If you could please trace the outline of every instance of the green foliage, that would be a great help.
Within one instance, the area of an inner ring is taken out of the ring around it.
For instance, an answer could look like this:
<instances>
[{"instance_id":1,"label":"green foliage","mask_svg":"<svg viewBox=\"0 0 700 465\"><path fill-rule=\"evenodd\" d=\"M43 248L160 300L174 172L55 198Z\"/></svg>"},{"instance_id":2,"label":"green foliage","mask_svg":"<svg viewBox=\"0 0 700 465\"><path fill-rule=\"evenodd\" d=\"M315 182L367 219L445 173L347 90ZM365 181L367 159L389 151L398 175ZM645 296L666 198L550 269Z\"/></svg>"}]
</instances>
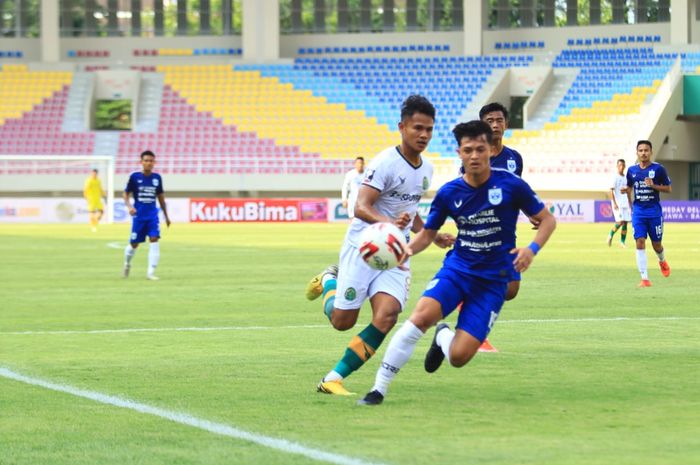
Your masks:
<instances>
[{"instance_id":1,"label":"green foliage","mask_svg":"<svg viewBox=\"0 0 700 465\"><path fill-rule=\"evenodd\" d=\"M648 251L653 288L638 289L634 250L605 246L608 224L561 225L524 276L518 299L506 304L490 338L500 353L479 355L462 370L445 366L432 376L424 373L421 362L432 335L422 338L414 356L397 377L382 407L356 407L355 398L335 398L315 393L315 384L337 361L355 331L340 333L328 327L319 302L308 302L302 297L306 280L337 258L345 225L175 224L163 234L158 283L145 280L147 244L137 250L129 280L119 278L129 225L104 226L94 235L87 225L3 225L0 229L0 365L31 376L123 397L372 462L407 465L434 464L599 464L646 465L695 463L700 449L697 361L700 356L697 284L699 280L697 224L665 224L666 255L673 270L670 278L662 278ZM322 463L95 402L0 378L0 432L3 464L103 465L150 464L300 464ZM422 289L439 266L443 251L432 248L411 260L414 273L409 309L399 319L406 320ZM361 395L370 388L388 340L373 360L347 380L347 387ZM27 331L208 327L207 331L46 334L16 334ZM527 244L534 233L524 224L518 242ZM357 330L367 325L370 311L364 307Z\"/></svg>"}]
</instances>

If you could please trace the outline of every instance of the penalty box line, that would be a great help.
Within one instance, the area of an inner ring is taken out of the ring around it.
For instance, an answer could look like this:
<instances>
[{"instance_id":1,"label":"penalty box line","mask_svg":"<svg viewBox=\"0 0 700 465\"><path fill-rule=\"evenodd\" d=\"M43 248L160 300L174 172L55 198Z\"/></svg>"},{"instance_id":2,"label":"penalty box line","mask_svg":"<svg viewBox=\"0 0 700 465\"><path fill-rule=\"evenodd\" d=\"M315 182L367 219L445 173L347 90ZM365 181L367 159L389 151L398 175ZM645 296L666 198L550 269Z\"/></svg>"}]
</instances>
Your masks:
<instances>
[{"instance_id":1,"label":"penalty box line","mask_svg":"<svg viewBox=\"0 0 700 465\"><path fill-rule=\"evenodd\" d=\"M87 399L104 404L162 418L177 423L220 435L253 443L289 454L301 455L317 461L341 465L384 465L377 462L370 462L357 458L329 452L306 446L296 442L249 432L230 425L215 422L193 416L186 413L168 410L128 399L74 387L24 375L7 368L0 366L0 377L35 386Z\"/></svg>"},{"instance_id":2,"label":"penalty box line","mask_svg":"<svg viewBox=\"0 0 700 465\"><path fill-rule=\"evenodd\" d=\"M207 332L230 331L267 330L310 329L329 328L325 325L297 325L275 326L233 326L211 327L182 327L160 328L135 328L88 330L45 330L11 331L0 332L0 335L55 335L78 334L101 334L175 332ZM612 317L590 318L567 318L531 319L499 320L498 325L511 324L593 323L606 322L633 322L656 321L699 321L700 317L667 316L669 317Z\"/></svg>"}]
</instances>

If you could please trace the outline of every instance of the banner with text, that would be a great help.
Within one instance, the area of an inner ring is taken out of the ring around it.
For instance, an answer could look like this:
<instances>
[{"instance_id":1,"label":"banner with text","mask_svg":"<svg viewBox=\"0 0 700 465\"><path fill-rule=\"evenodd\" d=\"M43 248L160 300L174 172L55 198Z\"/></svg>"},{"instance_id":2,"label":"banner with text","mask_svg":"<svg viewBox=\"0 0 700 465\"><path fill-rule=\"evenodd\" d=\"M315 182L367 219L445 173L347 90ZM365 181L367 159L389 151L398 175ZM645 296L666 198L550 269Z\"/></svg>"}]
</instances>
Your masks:
<instances>
[{"instance_id":1,"label":"banner with text","mask_svg":"<svg viewBox=\"0 0 700 465\"><path fill-rule=\"evenodd\" d=\"M664 220L666 222L700 222L700 201L661 201ZM610 201L595 201L595 222L614 222L613 210Z\"/></svg>"},{"instance_id":2,"label":"banner with text","mask_svg":"<svg viewBox=\"0 0 700 465\"><path fill-rule=\"evenodd\" d=\"M275 222L328 221L328 201L324 198L272 199L258 199L254 198L242 199L221 199L191 198L189 222Z\"/></svg>"}]
</instances>

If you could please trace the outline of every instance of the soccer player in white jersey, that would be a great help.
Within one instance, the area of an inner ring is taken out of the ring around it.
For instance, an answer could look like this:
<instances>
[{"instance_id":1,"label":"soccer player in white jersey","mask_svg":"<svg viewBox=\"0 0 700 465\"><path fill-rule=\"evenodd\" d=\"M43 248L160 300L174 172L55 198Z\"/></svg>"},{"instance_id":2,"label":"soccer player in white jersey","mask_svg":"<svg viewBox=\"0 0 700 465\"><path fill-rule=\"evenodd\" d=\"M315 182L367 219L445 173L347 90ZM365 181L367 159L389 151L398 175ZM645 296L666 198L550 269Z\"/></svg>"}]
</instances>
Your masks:
<instances>
[{"instance_id":1,"label":"soccer player in white jersey","mask_svg":"<svg viewBox=\"0 0 700 465\"><path fill-rule=\"evenodd\" d=\"M456 125L453 131L459 146L458 153L465 169L465 174L447 183L438 190L423 228L406 247L406 256L415 255L429 246L448 217L453 218L458 228L458 239L446 256L441 268L429 283L410 317L393 336L378 370L373 388L358 404L377 405L383 401L390 383L408 361L418 342L428 329L453 312L458 303L463 303L454 332L445 324L438 325L435 337L425 360L425 370L431 373L437 370L445 357L454 367L461 367L470 361L493 326L505 301L508 285L514 271L519 273L527 270L538 252L545 244L556 227L555 219L527 183L507 170L489 167L493 131L485 121L476 120ZM534 240L526 247L515 247L517 217L521 210L539 224Z\"/></svg>"},{"instance_id":2,"label":"soccer player in white jersey","mask_svg":"<svg viewBox=\"0 0 700 465\"><path fill-rule=\"evenodd\" d=\"M631 211L627 194L627 180L625 174L626 163L624 159L618 159L616 165L617 169L617 173L614 177L610 193L611 204L613 211L615 223L608 235L607 241L607 245L611 246L613 239L615 233L620 229L620 245L624 248L627 234L627 225L631 220Z\"/></svg>"},{"instance_id":3,"label":"soccer player in white jersey","mask_svg":"<svg viewBox=\"0 0 700 465\"><path fill-rule=\"evenodd\" d=\"M365 163L365 158L360 156L355 159L354 168L346 173L341 190L341 198L343 207L347 209L348 216L350 219L354 218L354 208L359 190L360 185L364 179Z\"/></svg>"},{"instance_id":4,"label":"soccer player in white jersey","mask_svg":"<svg viewBox=\"0 0 700 465\"><path fill-rule=\"evenodd\" d=\"M323 294L323 312L336 330L345 331L355 326L363 302L369 298L372 310L372 322L351 340L341 360L319 383L317 390L323 393L339 395L350 395L342 380L361 367L377 350L386 336L393 327L408 298L410 275L409 266L383 271L373 270L362 259L359 252L359 236L368 225L378 222L392 222L409 236L410 231L418 232L422 229L423 221L417 214L418 203L429 188L433 172L433 166L421 156L432 137L435 118L435 107L424 97L412 94L403 102L398 126L401 136L401 144L382 151L370 162L355 205L355 216L348 229L340 254L339 266L332 265L311 280L306 288L306 297L312 301ZM447 233L436 237L435 242L442 247L451 246L455 238Z\"/></svg>"}]
</instances>

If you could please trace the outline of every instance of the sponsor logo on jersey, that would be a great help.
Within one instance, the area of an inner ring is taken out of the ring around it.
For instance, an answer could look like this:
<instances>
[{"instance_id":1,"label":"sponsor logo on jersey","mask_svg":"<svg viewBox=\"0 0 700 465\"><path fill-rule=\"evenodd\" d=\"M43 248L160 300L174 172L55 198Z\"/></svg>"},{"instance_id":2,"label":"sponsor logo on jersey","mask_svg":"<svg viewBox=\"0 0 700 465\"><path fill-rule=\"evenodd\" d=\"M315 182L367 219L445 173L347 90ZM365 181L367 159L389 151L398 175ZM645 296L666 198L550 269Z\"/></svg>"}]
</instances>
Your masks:
<instances>
[{"instance_id":1,"label":"sponsor logo on jersey","mask_svg":"<svg viewBox=\"0 0 700 465\"><path fill-rule=\"evenodd\" d=\"M432 289L438 284L439 280L440 279L434 279L428 283L426 287L426 290L428 290Z\"/></svg>"},{"instance_id":2,"label":"sponsor logo on jersey","mask_svg":"<svg viewBox=\"0 0 700 465\"><path fill-rule=\"evenodd\" d=\"M462 206L463 202L461 199L459 200L454 202L455 208L459 209Z\"/></svg>"},{"instance_id":3,"label":"sponsor logo on jersey","mask_svg":"<svg viewBox=\"0 0 700 465\"><path fill-rule=\"evenodd\" d=\"M368 169L365 177L364 182L371 182L373 179L375 172L376 171L372 169Z\"/></svg>"},{"instance_id":4,"label":"sponsor logo on jersey","mask_svg":"<svg viewBox=\"0 0 700 465\"><path fill-rule=\"evenodd\" d=\"M507 162L507 169L512 172L515 172L516 170L516 161L512 159L508 159Z\"/></svg>"},{"instance_id":5,"label":"sponsor logo on jersey","mask_svg":"<svg viewBox=\"0 0 700 465\"><path fill-rule=\"evenodd\" d=\"M400 183L400 184L404 184L406 180L406 177L404 177L398 176Z\"/></svg>"},{"instance_id":6,"label":"sponsor logo on jersey","mask_svg":"<svg viewBox=\"0 0 700 465\"><path fill-rule=\"evenodd\" d=\"M397 198L403 201L419 202L422 196L422 194L403 194L397 191L393 191L388 195L393 198Z\"/></svg>"},{"instance_id":7,"label":"sponsor logo on jersey","mask_svg":"<svg viewBox=\"0 0 700 465\"><path fill-rule=\"evenodd\" d=\"M499 205L502 201L502 189L500 188L491 188L488 192L489 202L493 205Z\"/></svg>"}]
</instances>

